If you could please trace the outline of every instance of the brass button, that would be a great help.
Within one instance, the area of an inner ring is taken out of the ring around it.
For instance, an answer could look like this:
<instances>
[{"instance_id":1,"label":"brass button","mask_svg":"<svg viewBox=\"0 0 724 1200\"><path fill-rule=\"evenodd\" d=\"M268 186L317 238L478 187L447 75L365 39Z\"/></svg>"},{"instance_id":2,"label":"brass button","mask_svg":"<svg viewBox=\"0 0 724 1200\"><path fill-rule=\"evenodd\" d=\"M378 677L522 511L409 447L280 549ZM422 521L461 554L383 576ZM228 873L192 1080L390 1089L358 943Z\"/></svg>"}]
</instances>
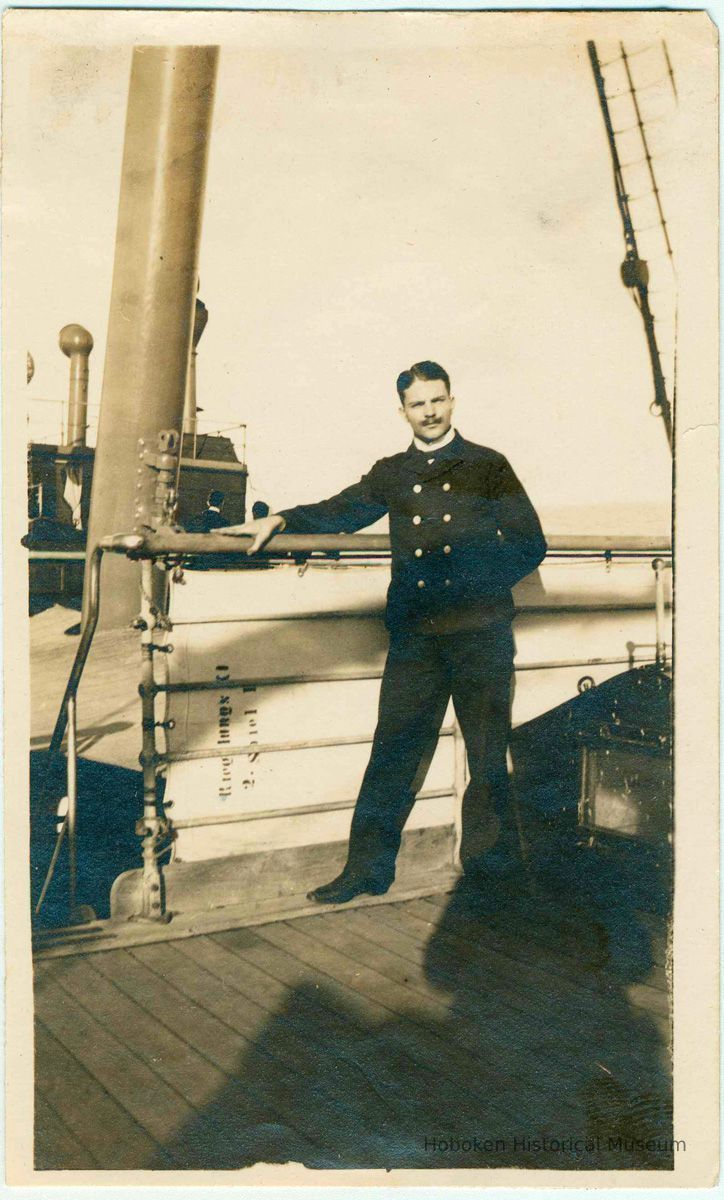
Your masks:
<instances>
[{"instance_id":1,"label":"brass button","mask_svg":"<svg viewBox=\"0 0 724 1200\"><path fill-rule=\"evenodd\" d=\"M445 554L450 554L451 552L451 546L449 545L445 545L443 549Z\"/></svg>"},{"instance_id":2,"label":"brass button","mask_svg":"<svg viewBox=\"0 0 724 1200\"><path fill-rule=\"evenodd\" d=\"M422 519L420 515L416 515L412 518L412 522L414 525L418 525L421 523L421 519Z\"/></svg>"},{"instance_id":3,"label":"brass button","mask_svg":"<svg viewBox=\"0 0 724 1200\"><path fill-rule=\"evenodd\" d=\"M425 586L425 581L423 580L419 580L417 584L418 588L424 588Z\"/></svg>"},{"instance_id":4,"label":"brass button","mask_svg":"<svg viewBox=\"0 0 724 1200\"><path fill-rule=\"evenodd\" d=\"M443 521L446 522L450 522L451 520L451 516L449 513L445 513L443 517Z\"/></svg>"},{"instance_id":5,"label":"brass button","mask_svg":"<svg viewBox=\"0 0 724 1200\"><path fill-rule=\"evenodd\" d=\"M450 491L451 486L449 482L445 482L443 485L443 491L447 491L446 492Z\"/></svg>"},{"instance_id":6,"label":"brass button","mask_svg":"<svg viewBox=\"0 0 724 1200\"><path fill-rule=\"evenodd\" d=\"M414 552L415 556L419 558L420 557L422 556L423 552L424 551L420 548L416 548Z\"/></svg>"},{"instance_id":7,"label":"brass button","mask_svg":"<svg viewBox=\"0 0 724 1200\"><path fill-rule=\"evenodd\" d=\"M451 585L451 583L450 579L445 579L444 583L446 587Z\"/></svg>"},{"instance_id":8,"label":"brass button","mask_svg":"<svg viewBox=\"0 0 724 1200\"><path fill-rule=\"evenodd\" d=\"M412 489L414 493L420 493L422 489L421 485L419 484L415 484Z\"/></svg>"}]
</instances>

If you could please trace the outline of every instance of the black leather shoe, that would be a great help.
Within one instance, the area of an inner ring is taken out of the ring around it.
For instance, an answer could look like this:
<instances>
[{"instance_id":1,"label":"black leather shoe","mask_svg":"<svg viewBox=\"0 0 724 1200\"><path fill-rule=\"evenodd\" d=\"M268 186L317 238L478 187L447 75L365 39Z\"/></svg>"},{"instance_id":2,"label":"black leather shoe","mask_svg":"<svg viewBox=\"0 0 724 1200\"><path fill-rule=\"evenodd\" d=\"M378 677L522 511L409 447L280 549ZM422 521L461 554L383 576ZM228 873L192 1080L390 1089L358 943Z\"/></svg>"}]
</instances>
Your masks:
<instances>
[{"instance_id":1,"label":"black leather shoe","mask_svg":"<svg viewBox=\"0 0 724 1200\"><path fill-rule=\"evenodd\" d=\"M330 882L320 886L307 894L307 898L321 904L343 904L362 894L380 895L386 893L393 880L384 881L342 871L340 875Z\"/></svg>"}]
</instances>

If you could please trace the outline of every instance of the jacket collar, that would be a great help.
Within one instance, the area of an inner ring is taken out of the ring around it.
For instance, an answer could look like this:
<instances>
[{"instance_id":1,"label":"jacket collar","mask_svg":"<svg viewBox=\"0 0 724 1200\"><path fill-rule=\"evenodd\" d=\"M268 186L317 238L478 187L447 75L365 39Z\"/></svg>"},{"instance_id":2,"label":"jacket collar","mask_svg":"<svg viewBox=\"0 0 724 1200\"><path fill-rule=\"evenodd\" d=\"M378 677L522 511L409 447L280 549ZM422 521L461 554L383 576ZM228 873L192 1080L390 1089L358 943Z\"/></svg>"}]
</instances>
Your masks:
<instances>
[{"instance_id":1,"label":"jacket collar","mask_svg":"<svg viewBox=\"0 0 724 1200\"><path fill-rule=\"evenodd\" d=\"M436 448L432 447L420 448L415 439L410 443L407 453L425 459L433 457L437 460L443 454L449 456L452 451L458 450L464 441L456 429L452 438L442 446Z\"/></svg>"},{"instance_id":2,"label":"jacket collar","mask_svg":"<svg viewBox=\"0 0 724 1200\"><path fill-rule=\"evenodd\" d=\"M426 443L417 437L413 437L413 445L422 452L428 454L435 454L453 441L457 433L455 428L449 427L446 433L434 443Z\"/></svg>"},{"instance_id":3,"label":"jacket collar","mask_svg":"<svg viewBox=\"0 0 724 1200\"><path fill-rule=\"evenodd\" d=\"M429 479L436 478L439 473L450 469L468 458L468 444L462 436L456 431L453 439L438 450L420 451L413 441L403 456L403 466L414 474Z\"/></svg>"}]
</instances>

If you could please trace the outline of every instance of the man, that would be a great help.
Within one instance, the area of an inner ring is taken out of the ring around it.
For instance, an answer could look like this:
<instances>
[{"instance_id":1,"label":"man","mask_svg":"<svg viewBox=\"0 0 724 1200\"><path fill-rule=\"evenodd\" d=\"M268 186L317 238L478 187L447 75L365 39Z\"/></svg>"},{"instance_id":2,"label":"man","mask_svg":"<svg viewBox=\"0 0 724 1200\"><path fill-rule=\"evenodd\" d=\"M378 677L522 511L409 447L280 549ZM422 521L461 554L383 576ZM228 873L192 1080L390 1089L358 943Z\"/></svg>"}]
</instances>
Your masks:
<instances>
[{"instance_id":1,"label":"man","mask_svg":"<svg viewBox=\"0 0 724 1200\"><path fill-rule=\"evenodd\" d=\"M389 514L392 559L386 618L391 641L381 686L378 721L370 758L353 815L347 863L340 876L309 894L319 903L343 903L362 893L382 894L392 883L402 830L414 802L413 785L422 759L436 739L451 695L467 751L470 780L463 799L461 859L464 870L474 881L514 862L517 853L514 823L509 810L506 757L514 647L511 627L514 611L510 588L540 564L547 548L536 513L506 459L497 452L467 441L451 426L454 404L448 373L435 362L418 362L396 380L402 415L412 428L413 442L406 451L378 461L358 483L319 503L298 506L223 532L255 534L248 554L257 553L275 533L353 533Z\"/></svg>"},{"instance_id":2,"label":"man","mask_svg":"<svg viewBox=\"0 0 724 1200\"><path fill-rule=\"evenodd\" d=\"M207 498L207 506L204 512L193 517L186 523L186 531L193 533L207 533L217 529L229 527L229 521L220 513L225 499L225 494L219 490L211 490Z\"/></svg>"}]
</instances>

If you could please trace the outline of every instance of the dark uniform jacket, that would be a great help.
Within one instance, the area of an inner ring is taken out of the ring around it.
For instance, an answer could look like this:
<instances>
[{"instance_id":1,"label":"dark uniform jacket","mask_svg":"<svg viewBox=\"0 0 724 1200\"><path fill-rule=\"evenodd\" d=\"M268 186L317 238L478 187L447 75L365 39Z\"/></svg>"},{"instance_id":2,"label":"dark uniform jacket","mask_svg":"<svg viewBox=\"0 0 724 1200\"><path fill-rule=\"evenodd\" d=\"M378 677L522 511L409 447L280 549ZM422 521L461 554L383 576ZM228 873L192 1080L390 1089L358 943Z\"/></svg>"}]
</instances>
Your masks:
<instances>
[{"instance_id":1,"label":"dark uniform jacket","mask_svg":"<svg viewBox=\"0 0 724 1200\"><path fill-rule=\"evenodd\" d=\"M413 444L404 452L379 460L359 482L318 503L299 506L280 512L290 533L351 533L370 525L389 512L392 570L387 606L387 624L391 633L412 629L419 632L445 633L487 625L492 621L510 621L515 614L510 589L540 564L547 549L539 520L527 496L503 454L468 441L457 432L451 442L437 451L423 452Z\"/></svg>"}]
</instances>

